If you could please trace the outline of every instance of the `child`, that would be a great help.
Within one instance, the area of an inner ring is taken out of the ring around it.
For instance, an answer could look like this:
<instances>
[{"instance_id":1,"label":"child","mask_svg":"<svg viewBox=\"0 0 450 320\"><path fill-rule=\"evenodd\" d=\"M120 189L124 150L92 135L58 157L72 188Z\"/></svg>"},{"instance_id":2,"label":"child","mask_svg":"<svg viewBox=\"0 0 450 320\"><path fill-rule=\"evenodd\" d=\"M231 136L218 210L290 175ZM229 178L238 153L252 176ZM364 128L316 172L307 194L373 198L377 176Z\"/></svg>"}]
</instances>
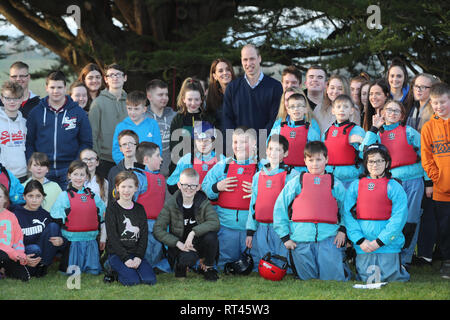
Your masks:
<instances>
[{"instance_id":1,"label":"child","mask_svg":"<svg viewBox=\"0 0 450 320\"><path fill-rule=\"evenodd\" d=\"M154 238L153 233L153 229L155 221L163 207L165 202L166 186L165 178L160 172L160 168L162 160L159 146L151 142L141 142L136 151L137 167L133 169L137 176L139 181L138 191L136 192L137 202L143 206L147 215L148 231L148 238L147 249L145 253L145 259L149 262L152 267L164 272L170 272L170 267L167 261L164 257L164 251L161 243Z\"/></svg>"},{"instance_id":2,"label":"child","mask_svg":"<svg viewBox=\"0 0 450 320\"><path fill-rule=\"evenodd\" d=\"M25 250L23 242L23 234L19 224L15 215L6 209L9 205L9 199L6 187L2 184L0 184L0 263L0 267L4 268L6 276L27 281L30 279L30 274L26 266L27 262L27 257L24 250Z\"/></svg>"},{"instance_id":3,"label":"child","mask_svg":"<svg viewBox=\"0 0 450 320\"><path fill-rule=\"evenodd\" d=\"M115 177L119 172L133 168L135 164L136 160L136 149L139 142L139 137L134 131L130 130L124 130L118 134L118 139L120 150L124 157L117 165L111 168L108 174L108 199L115 199L114 189L114 185Z\"/></svg>"},{"instance_id":4,"label":"child","mask_svg":"<svg viewBox=\"0 0 450 320\"><path fill-rule=\"evenodd\" d=\"M116 125L127 117L126 102L126 92L122 89L127 79L126 71L123 67L114 63L105 67L105 81L107 88L101 91L99 95L91 102L89 113L89 120L92 126L93 148L99 156L100 160L100 164L98 170L102 176L107 176L109 171L115 164L112 157L113 136Z\"/></svg>"},{"instance_id":5,"label":"child","mask_svg":"<svg viewBox=\"0 0 450 320\"><path fill-rule=\"evenodd\" d=\"M89 98L88 95L88 90L86 86L80 81L76 81L71 84L71 85L69 89L69 94L75 103L76 102L84 111L88 112L89 107L87 107Z\"/></svg>"},{"instance_id":6,"label":"child","mask_svg":"<svg viewBox=\"0 0 450 320\"><path fill-rule=\"evenodd\" d=\"M3 166L0 161L0 184L4 185L8 194L8 199L11 204L20 204L24 203L23 196L23 187L18 179L7 169Z\"/></svg>"},{"instance_id":7,"label":"child","mask_svg":"<svg viewBox=\"0 0 450 320\"><path fill-rule=\"evenodd\" d=\"M325 171L328 158L326 145L319 141L308 142L303 153L308 171L301 174L299 178L293 179L286 184L277 199L274 207L273 224L274 229L290 253L291 266L301 280L313 279L347 281L351 278L349 267L343 262L346 237L345 228L341 220L341 215L345 194L345 189L340 181Z\"/></svg>"},{"instance_id":8,"label":"child","mask_svg":"<svg viewBox=\"0 0 450 320\"><path fill-rule=\"evenodd\" d=\"M288 253L280 239L273 230L273 211L276 199L286 183L299 174L297 171L285 165L284 160L288 155L289 142L283 135L274 134L270 136L266 153L267 155L267 163L262 166L261 170L254 175L252 183L252 194L250 202L249 211L246 227L247 231L246 246L252 249L251 252L254 261L258 262L268 252L286 257Z\"/></svg>"},{"instance_id":9,"label":"child","mask_svg":"<svg viewBox=\"0 0 450 320\"><path fill-rule=\"evenodd\" d=\"M156 121L146 116L147 107L145 106L146 100L146 95L140 91L134 91L127 95L126 102L126 106L128 117L118 124L117 125L114 132L112 152L112 157L116 164L123 159L123 155L120 150L119 146L118 137L119 133L126 129L134 131L138 136L140 142L147 141L156 143L162 151L162 146L160 132L158 125Z\"/></svg>"},{"instance_id":10,"label":"child","mask_svg":"<svg viewBox=\"0 0 450 320\"><path fill-rule=\"evenodd\" d=\"M0 125L1 129L0 142L0 162L18 178L20 182L26 181L27 172L26 168L25 145L26 133L27 135L26 121L19 110L21 106L21 102L23 97L23 88L17 83L10 81L6 81L1 88L1 99L4 107L0 109Z\"/></svg>"},{"instance_id":11,"label":"child","mask_svg":"<svg viewBox=\"0 0 450 320\"><path fill-rule=\"evenodd\" d=\"M170 151L172 160L169 166L169 173L171 174L174 170L179 158L180 158L193 150L193 129L196 121L207 121L213 125L215 124L213 116L204 112L203 106L205 98L203 88L200 82L191 78L186 78L183 83L177 98L177 106L179 110L177 114L173 119L170 128L170 135L171 139L170 144ZM176 154L175 147L180 148ZM179 155L182 150L183 154ZM181 143L180 141L180 137L182 137Z\"/></svg>"},{"instance_id":12,"label":"child","mask_svg":"<svg viewBox=\"0 0 450 320\"><path fill-rule=\"evenodd\" d=\"M195 265L199 258L202 258L204 267L204 278L208 281L215 281L218 279L217 272L213 267L216 260L219 245L217 235L220 226L218 216L204 192L200 191L199 176L198 172L192 168L187 168L181 172L178 184L179 189L164 206L155 223L154 229L155 237L163 243L168 246L168 256L175 271L175 277L186 277L186 269Z\"/></svg>"},{"instance_id":13,"label":"child","mask_svg":"<svg viewBox=\"0 0 450 320\"><path fill-rule=\"evenodd\" d=\"M51 217L57 221L62 227L62 234L65 242L68 241L68 245L65 248L59 269L63 272L67 272L68 267L74 265L78 266L81 272L91 273L95 275L99 274L102 270L99 260L99 249L96 239L105 211L105 205L98 195L93 194L90 190L84 187L85 182L90 178L88 166L80 160L75 160L70 165L68 169L68 176L69 184L67 190L61 193L54 204L50 212Z\"/></svg>"},{"instance_id":14,"label":"child","mask_svg":"<svg viewBox=\"0 0 450 320\"><path fill-rule=\"evenodd\" d=\"M206 194L210 200L217 201L215 208L218 214L220 222L220 230L218 234L220 251L218 265L221 270L226 263L237 261L246 247L246 225L247 221L251 195L251 181L258 168L256 144L257 139L255 130L244 127L239 127L234 130L232 137L232 148L234 153L234 157L227 158L220 161L211 169L208 172L202 184L202 189Z\"/></svg>"},{"instance_id":15,"label":"child","mask_svg":"<svg viewBox=\"0 0 450 320\"><path fill-rule=\"evenodd\" d=\"M167 106L169 100L168 93L168 84L158 79L152 79L146 86L146 94L150 104L147 112L147 116L157 121L160 130L160 134L162 142L162 152L163 162L161 168L161 172L165 177L169 177L169 165L171 161L170 152L170 125L176 113L171 107Z\"/></svg>"},{"instance_id":16,"label":"child","mask_svg":"<svg viewBox=\"0 0 450 320\"><path fill-rule=\"evenodd\" d=\"M407 113L402 103L394 100L388 100L382 111L381 116L377 115L373 116L373 125L370 131L367 132L363 142L359 148L362 152L366 147L375 143L381 143L388 149L391 160L391 168L392 177L400 180L407 195L408 207L408 216L404 231L405 239L405 246L401 252L401 263L408 269L416 246L421 214L422 214L421 206L424 189L424 179L429 180L424 171L420 159L420 134L415 130L409 126L401 125Z\"/></svg>"},{"instance_id":17,"label":"child","mask_svg":"<svg viewBox=\"0 0 450 320\"><path fill-rule=\"evenodd\" d=\"M400 183L391 178L390 170L391 160L388 150L382 145L374 144L368 147L364 153L363 160L365 171L361 179L352 182L346 193L344 208L344 221L349 239L352 241L357 253L356 260L357 279L366 282L373 277L377 282L392 281L408 281L410 276L404 267L400 263L400 253L405 241L402 231L407 219L407 196Z\"/></svg>"},{"instance_id":18,"label":"child","mask_svg":"<svg viewBox=\"0 0 450 320\"><path fill-rule=\"evenodd\" d=\"M124 285L130 286L142 283L152 285L156 283L156 277L149 263L144 258L147 245L147 238L148 234L146 214L142 205L133 201L133 197L138 188L138 180L135 174L130 171L122 171L115 177L115 187L118 197L117 201L111 201L107 208L106 221L106 226L108 235L107 250L109 255L108 260L112 269L118 273L118 280Z\"/></svg>"},{"instance_id":19,"label":"child","mask_svg":"<svg viewBox=\"0 0 450 320\"><path fill-rule=\"evenodd\" d=\"M80 152L80 160L84 162L88 167L90 179L85 182L84 185L85 188L89 188L94 194L99 195L101 199L104 203L106 207L108 203L108 181L101 176L96 170L99 164L99 161L97 153L94 150L86 148ZM101 226L101 234L99 244L99 248L101 252L105 249L106 241L106 231L105 226L103 223Z\"/></svg>"},{"instance_id":20,"label":"child","mask_svg":"<svg viewBox=\"0 0 450 320\"><path fill-rule=\"evenodd\" d=\"M23 241L27 258L27 266L31 276L42 277L46 275L48 266L52 263L54 257L59 249L64 243L59 225L53 221L48 211L44 210L41 205L46 195L42 184L36 180L32 180L25 185L24 193L25 205L22 206L18 205L12 209L17 218L23 233L24 237Z\"/></svg>"},{"instance_id":21,"label":"child","mask_svg":"<svg viewBox=\"0 0 450 320\"><path fill-rule=\"evenodd\" d=\"M37 180L43 185L44 191L46 195L41 205L43 209L49 212L54 203L59 195L62 191L60 186L56 182L48 180L45 175L49 172L50 166L50 161L45 153L38 152L34 152L28 161L28 171L31 173L31 177L22 184L23 187L32 180Z\"/></svg>"},{"instance_id":22,"label":"child","mask_svg":"<svg viewBox=\"0 0 450 320\"><path fill-rule=\"evenodd\" d=\"M195 153L189 153L183 156L178 162L176 168L167 180L168 188L172 195L177 189L177 185L179 180L180 174L184 169L193 167L199 174L200 184L202 183L208 171L219 161L225 158L221 153L218 157L214 149L215 133L215 129L207 122L196 122L194 128L194 135Z\"/></svg>"},{"instance_id":23,"label":"child","mask_svg":"<svg viewBox=\"0 0 450 320\"><path fill-rule=\"evenodd\" d=\"M301 89L295 87L287 89L284 95L285 105L281 104L278 115L278 119L275 123L270 133L269 137L274 134L279 134L285 137L289 142L290 151L284 161L286 165L295 167L298 172L306 171L303 155L304 146L310 141L320 140L320 129L313 115L306 98Z\"/></svg>"},{"instance_id":24,"label":"child","mask_svg":"<svg viewBox=\"0 0 450 320\"><path fill-rule=\"evenodd\" d=\"M46 153L50 161L51 165L47 178L58 183L63 191L67 185L67 168L72 161L78 158L80 151L86 148L92 148L92 133L90 124L86 112L82 109L72 100L70 96L65 95L66 85L66 76L60 71L51 72L47 77L46 82L46 90L49 96L42 99L39 105L32 110L29 115L26 122L27 126L26 155L28 160L34 151Z\"/></svg>"},{"instance_id":25,"label":"child","mask_svg":"<svg viewBox=\"0 0 450 320\"><path fill-rule=\"evenodd\" d=\"M365 133L361 127L350 121L350 119L355 109L351 98L347 95L339 95L333 102L331 111L336 120L323 134L322 139L326 146L328 151L328 162L327 171L333 173L335 177L339 179L346 188L347 186L363 172L360 164L359 145L363 140Z\"/></svg>"},{"instance_id":26,"label":"child","mask_svg":"<svg viewBox=\"0 0 450 320\"><path fill-rule=\"evenodd\" d=\"M448 84L444 83L437 83L432 86L430 94L431 103L434 113L433 117L422 126L421 137L421 145L422 165L427 174L433 182L433 199L435 207L435 214L437 222L439 234L438 239L442 256L442 265L440 271L442 278L450 279L450 221L449 217L450 207L450 152L449 143L450 131L449 127L450 109L450 88Z\"/></svg>"}]
</instances>

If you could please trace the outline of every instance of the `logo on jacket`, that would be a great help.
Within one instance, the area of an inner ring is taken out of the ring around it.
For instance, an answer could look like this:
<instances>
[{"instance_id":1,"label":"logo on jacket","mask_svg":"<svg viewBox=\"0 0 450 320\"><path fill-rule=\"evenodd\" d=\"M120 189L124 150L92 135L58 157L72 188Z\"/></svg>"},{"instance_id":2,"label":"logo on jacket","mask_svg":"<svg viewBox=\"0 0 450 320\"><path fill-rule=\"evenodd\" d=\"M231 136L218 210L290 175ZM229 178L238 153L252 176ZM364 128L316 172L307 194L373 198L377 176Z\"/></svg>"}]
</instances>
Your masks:
<instances>
[{"instance_id":1,"label":"logo on jacket","mask_svg":"<svg viewBox=\"0 0 450 320\"><path fill-rule=\"evenodd\" d=\"M242 175L244 172L244 168L240 167L239 169L238 167L237 174L238 174Z\"/></svg>"},{"instance_id":2,"label":"logo on jacket","mask_svg":"<svg viewBox=\"0 0 450 320\"><path fill-rule=\"evenodd\" d=\"M368 189L369 191L373 191L375 188L375 184L371 182L371 183L368 184Z\"/></svg>"},{"instance_id":3,"label":"logo on jacket","mask_svg":"<svg viewBox=\"0 0 450 320\"><path fill-rule=\"evenodd\" d=\"M208 164L202 164L202 171L208 171L208 167L209 168Z\"/></svg>"},{"instance_id":4,"label":"logo on jacket","mask_svg":"<svg viewBox=\"0 0 450 320\"><path fill-rule=\"evenodd\" d=\"M335 128L332 132L332 137L337 137L338 133L338 130L336 129Z\"/></svg>"},{"instance_id":5,"label":"logo on jacket","mask_svg":"<svg viewBox=\"0 0 450 320\"><path fill-rule=\"evenodd\" d=\"M147 135L147 137L153 137L152 133L150 131Z\"/></svg>"},{"instance_id":6,"label":"logo on jacket","mask_svg":"<svg viewBox=\"0 0 450 320\"><path fill-rule=\"evenodd\" d=\"M290 138L294 139L296 136L296 132L295 131L291 131L289 135L290 137Z\"/></svg>"},{"instance_id":7,"label":"logo on jacket","mask_svg":"<svg viewBox=\"0 0 450 320\"><path fill-rule=\"evenodd\" d=\"M80 199L81 199L82 202L87 202L87 198L86 195L81 195Z\"/></svg>"},{"instance_id":8,"label":"logo on jacket","mask_svg":"<svg viewBox=\"0 0 450 320\"><path fill-rule=\"evenodd\" d=\"M395 133L392 132L388 134L390 135L388 136L389 138L389 140L394 140L395 138Z\"/></svg>"},{"instance_id":9,"label":"logo on jacket","mask_svg":"<svg viewBox=\"0 0 450 320\"><path fill-rule=\"evenodd\" d=\"M20 144L24 142L25 137L22 131L20 130L16 132L18 133L11 133L11 136L9 131L5 130L6 131L1 132L0 139L0 144L5 144L5 145L12 140L13 143L16 144Z\"/></svg>"},{"instance_id":10,"label":"logo on jacket","mask_svg":"<svg viewBox=\"0 0 450 320\"><path fill-rule=\"evenodd\" d=\"M272 186L272 179L271 181L270 179L266 181L266 188L271 188Z\"/></svg>"},{"instance_id":11,"label":"logo on jacket","mask_svg":"<svg viewBox=\"0 0 450 320\"><path fill-rule=\"evenodd\" d=\"M321 181L321 178L319 177L315 177L313 183L317 185L320 185Z\"/></svg>"},{"instance_id":12,"label":"logo on jacket","mask_svg":"<svg viewBox=\"0 0 450 320\"><path fill-rule=\"evenodd\" d=\"M66 117L63 118L62 123L63 126L65 130L68 130L76 128L77 117L72 117L70 118L66 116Z\"/></svg>"}]
</instances>

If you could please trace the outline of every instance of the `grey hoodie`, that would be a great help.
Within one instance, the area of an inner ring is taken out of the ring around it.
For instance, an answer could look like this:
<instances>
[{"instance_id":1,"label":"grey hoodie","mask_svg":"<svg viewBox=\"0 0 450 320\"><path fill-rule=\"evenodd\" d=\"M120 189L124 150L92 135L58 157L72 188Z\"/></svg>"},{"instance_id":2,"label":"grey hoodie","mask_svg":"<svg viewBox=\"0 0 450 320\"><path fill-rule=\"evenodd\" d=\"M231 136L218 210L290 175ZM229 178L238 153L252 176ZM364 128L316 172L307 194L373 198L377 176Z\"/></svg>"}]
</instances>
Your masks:
<instances>
[{"instance_id":1,"label":"grey hoodie","mask_svg":"<svg viewBox=\"0 0 450 320\"><path fill-rule=\"evenodd\" d=\"M13 122L6 114L3 107L0 110L0 162L18 178L26 176L27 172L27 166L25 154L25 142L27 130L26 123L26 118L25 120L19 110L17 117Z\"/></svg>"},{"instance_id":2,"label":"grey hoodie","mask_svg":"<svg viewBox=\"0 0 450 320\"><path fill-rule=\"evenodd\" d=\"M122 91L122 94L119 100L106 89L105 89L100 92L99 96L92 101L89 113L89 120L92 128L93 148L98 154L100 159L113 162L112 155L112 141L116 125L128 116L126 108L126 99L127 95L125 91Z\"/></svg>"},{"instance_id":3,"label":"grey hoodie","mask_svg":"<svg viewBox=\"0 0 450 320\"><path fill-rule=\"evenodd\" d=\"M169 172L169 165L171 160L170 157L170 146L169 148L170 140L170 127L172 120L176 114L171 107L166 107L163 109L163 113L161 117L157 116L151 109L149 105L148 107L147 116L157 121L160 131L162 142L162 149L163 147L162 154L163 162L161 166L161 174L168 178Z\"/></svg>"}]
</instances>

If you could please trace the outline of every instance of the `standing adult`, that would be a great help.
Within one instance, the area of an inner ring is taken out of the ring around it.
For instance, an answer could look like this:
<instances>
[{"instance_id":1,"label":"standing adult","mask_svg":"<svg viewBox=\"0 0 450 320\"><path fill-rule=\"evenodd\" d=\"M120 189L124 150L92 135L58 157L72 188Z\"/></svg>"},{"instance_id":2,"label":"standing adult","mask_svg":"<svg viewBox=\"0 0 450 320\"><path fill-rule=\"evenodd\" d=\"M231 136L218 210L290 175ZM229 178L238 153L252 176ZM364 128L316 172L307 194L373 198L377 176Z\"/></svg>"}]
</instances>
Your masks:
<instances>
[{"instance_id":1,"label":"standing adult","mask_svg":"<svg viewBox=\"0 0 450 320\"><path fill-rule=\"evenodd\" d=\"M309 67L306 73L305 84L306 89L304 94L307 96L309 104L312 110L314 110L316 106L322 104L324 96L326 85L327 75L325 69L317 65L312 65L314 66Z\"/></svg>"},{"instance_id":2,"label":"standing adult","mask_svg":"<svg viewBox=\"0 0 450 320\"><path fill-rule=\"evenodd\" d=\"M282 74L282 78L281 83L283 88L283 92L285 92L287 88L294 87L299 87L299 89L302 82L302 75L301 71L297 68L295 66L291 65L283 69Z\"/></svg>"},{"instance_id":3,"label":"standing adult","mask_svg":"<svg viewBox=\"0 0 450 320\"><path fill-rule=\"evenodd\" d=\"M29 113L34 107L38 105L40 101L40 97L34 94L29 88L29 83L31 78L29 72L29 66L25 63L21 61L18 61L13 63L10 67L9 74L9 79L14 82L20 85L23 89L23 101L22 99L20 110L22 114L23 118L27 118ZM3 104L0 100L0 106L3 106Z\"/></svg>"},{"instance_id":4,"label":"standing adult","mask_svg":"<svg viewBox=\"0 0 450 320\"><path fill-rule=\"evenodd\" d=\"M240 126L244 126L257 130L255 131L264 130L268 133L272 127L279 109L279 105L283 90L280 82L264 74L261 69L261 63L262 59L258 48L251 44L246 44L241 51L241 61L245 74L230 83L225 92L223 104L223 130L234 129Z\"/></svg>"},{"instance_id":5,"label":"standing adult","mask_svg":"<svg viewBox=\"0 0 450 320\"><path fill-rule=\"evenodd\" d=\"M92 63L88 63L81 71L77 80L80 81L87 87L88 91L88 100L86 106L83 108L87 113L90 109L90 107L93 100L100 95L100 93L105 87L105 83L103 79L104 75L100 67L96 64Z\"/></svg>"}]
</instances>

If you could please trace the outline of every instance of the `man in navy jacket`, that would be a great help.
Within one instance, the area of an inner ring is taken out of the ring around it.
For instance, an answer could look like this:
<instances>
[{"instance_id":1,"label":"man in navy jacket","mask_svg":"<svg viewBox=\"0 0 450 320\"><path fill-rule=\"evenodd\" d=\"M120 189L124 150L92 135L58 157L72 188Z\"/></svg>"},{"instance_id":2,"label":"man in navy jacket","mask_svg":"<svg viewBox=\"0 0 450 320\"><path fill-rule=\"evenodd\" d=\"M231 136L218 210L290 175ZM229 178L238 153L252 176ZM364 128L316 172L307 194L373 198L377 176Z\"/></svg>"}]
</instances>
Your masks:
<instances>
[{"instance_id":1,"label":"man in navy jacket","mask_svg":"<svg viewBox=\"0 0 450 320\"><path fill-rule=\"evenodd\" d=\"M86 148L92 148L92 132L88 117L85 111L67 95L65 95L66 81L64 74L60 71L56 71L51 73L47 76L46 83L46 89L48 96L42 99L39 104L30 113L27 120L26 158L29 159L33 152L41 152L46 153L51 163L51 167L47 177L48 179L57 182L64 191L67 185L67 170L71 162L78 158L80 151Z\"/></svg>"}]
</instances>

